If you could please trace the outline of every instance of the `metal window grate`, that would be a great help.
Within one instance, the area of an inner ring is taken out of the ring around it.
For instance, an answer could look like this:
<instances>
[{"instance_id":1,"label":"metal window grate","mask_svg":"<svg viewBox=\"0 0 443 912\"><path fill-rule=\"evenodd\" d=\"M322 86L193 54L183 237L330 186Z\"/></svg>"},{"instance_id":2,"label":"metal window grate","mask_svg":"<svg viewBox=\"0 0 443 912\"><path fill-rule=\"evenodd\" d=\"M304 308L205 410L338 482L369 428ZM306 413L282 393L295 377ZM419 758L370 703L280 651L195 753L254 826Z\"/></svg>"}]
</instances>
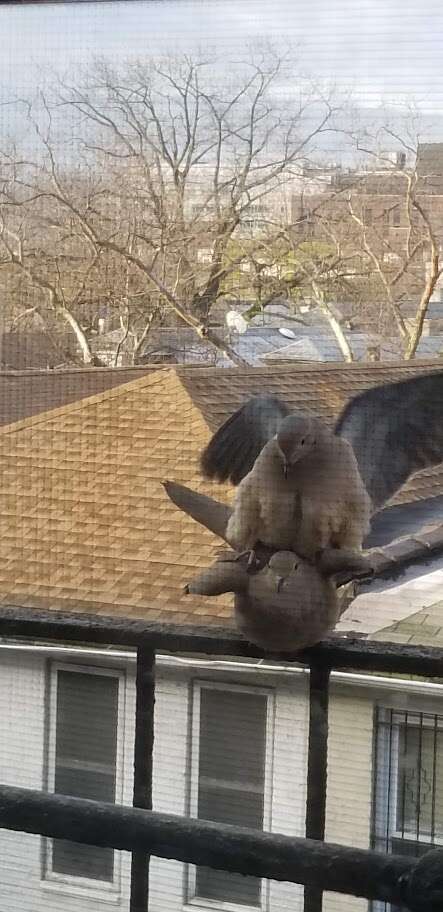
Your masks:
<instances>
[{"instance_id":1,"label":"metal window grate","mask_svg":"<svg viewBox=\"0 0 443 912\"><path fill-rule=\"evenodd\" d=\"M443 846L443 715L408 710L400 711L379 706L376 713L374 764L374 806L372 844L376 850L419 859L434 847ZM373 905L374 912L403 912L403 907L377 903Z\"/></svg>"}]
</instances>

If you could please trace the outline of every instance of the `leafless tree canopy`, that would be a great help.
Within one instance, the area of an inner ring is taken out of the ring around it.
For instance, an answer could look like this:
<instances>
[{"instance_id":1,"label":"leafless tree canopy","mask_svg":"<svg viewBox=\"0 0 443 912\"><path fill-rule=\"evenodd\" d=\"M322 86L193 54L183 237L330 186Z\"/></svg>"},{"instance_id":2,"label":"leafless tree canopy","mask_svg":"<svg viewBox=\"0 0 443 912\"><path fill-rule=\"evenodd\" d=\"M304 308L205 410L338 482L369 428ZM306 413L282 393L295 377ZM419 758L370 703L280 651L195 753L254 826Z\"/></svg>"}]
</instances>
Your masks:
<instances>
[{"instance_id":1,"label":"leafless tree canopy","mask_svg":"<svg viewBox=\"0 0 443 912\"><path fill-rule=\"evenodd\" d=\"M278 85L283 61L269 50L244 62L222 84L210 61L171 57L131 62L117 69L103 59L73 80L54 75L51 86L16 104L27 125L26 142L0 149L0 258L5 324L11 328L41 325L59 349L61 359L101 365L100 334L104 327L111 336L115 364L123 351L134 363L141 359L153 326L186 326L236 363L242 363L213 317L218 300L250 297L249 317L281 296L294 304L304 295L320 307L334 332L345 360L353 357L345 329L331 304L344 299L353 302L358 313L366 309L380 329L391 323L402 342L404 356L415 356L429 301L441 273L439 240L415 165L391 169L395 186L390 195L382 192L382 211L371 205L370 172L305 199L301 207L294 203L303 197L303 178L321 135L338 129L339 106L324 91L294 76L294 93L279 101ZM412 324L402 314L402 301L408 281L417 289L417 308ZM398 217L404 229L400 246L385 228ZM365 153L374 160L378 153L371 146Z\"/></svg>"}]
</instances>

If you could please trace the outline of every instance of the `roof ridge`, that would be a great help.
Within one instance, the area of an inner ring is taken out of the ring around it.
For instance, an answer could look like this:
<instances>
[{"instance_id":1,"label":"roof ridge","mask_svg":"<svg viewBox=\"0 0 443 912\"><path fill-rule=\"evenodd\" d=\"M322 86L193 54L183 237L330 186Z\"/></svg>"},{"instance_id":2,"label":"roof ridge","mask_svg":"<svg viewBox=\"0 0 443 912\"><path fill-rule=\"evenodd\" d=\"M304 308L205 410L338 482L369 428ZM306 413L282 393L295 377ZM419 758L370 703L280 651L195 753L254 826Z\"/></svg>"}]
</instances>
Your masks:
<instances>
[{"instance_id":1,"label":"roof ridge","mask_svg":"<svg viewBox=\"0 0 443 912\"><path fill-rule=\"evenodd\" d=\"M438 359L432 358L422 359L416 358L412 360L369 362L297 362L277 364L235 366L231 367L173 365L180 376L181 372L194 373L207 373L211 374L229 371L232 376L275 373L276 371L293 372L305 372L326 374L332 372L370 372L400 370L420 370L424 368L433 367L437 373L442 370L442 364Z\"/></svg>"},{"instance_id":2,"label":"roof ridge","mask_svg":"<svg viewBox=\"0 0 443 912\"><path fill-rule=\"evenodd\" d=\"M9 377L16 378L38 376L50 378L62 376L84 374L88 375L110 373L116 374L121 373L155 372L169 370L178 366L186 370L192 370L200 367L202 365L192 363L184 365L147 362L146 363L134 365L123 365L113 366L109 365L101 366L82 366L50 369L40 368L28 368L16 369L8 368L0 369L0 379Z\"/></svg>"},{"instance_id":3,"label":"roof ridge","mask_svg":"<svg viewBox=\"0 0 443 912\"><path fill-rule=\"evenodd\" d=\"M0 369L0 379L10 377L14 378L38 376L44 376L50 378L69 375L109 373L150 371L165 370L172 365L152 364L147 363L142 365L133 365L105 366L101 367L93 366L87 366L69 367L57 369L30 368L14 369Z\"/></svg>"},{"instance_id":4,"label":"roof ridge","mask_svg":"<svg viewBox=\"0 0 443 912\"><path fill-rule=\"evenodd\" d=\"M36 376L51 378L83 374L88 375L110 373L114 374L146 371L147 373L163 372L173 370L179 372L207 372L211 373L229 370L237 373L258 372L266 372L281 368L288 371L305 371L325 373L340 370L351 371L368 370L372 371L392 369L411 369L425 367L434 367L439 371L440 361L434 358L416 358L412 361L400 360L373 362L360 361L356 362L335 361L321 362L299 362L293 361L272 366L266 365L249 365L232 367L196 364L152 364L96 367L92 366L81 366L50 370L37 368L25 369L0 369L0 378L28 378ZM294 344L298 340L294 340L284 348Z\"/></svg>"}]
</instances>

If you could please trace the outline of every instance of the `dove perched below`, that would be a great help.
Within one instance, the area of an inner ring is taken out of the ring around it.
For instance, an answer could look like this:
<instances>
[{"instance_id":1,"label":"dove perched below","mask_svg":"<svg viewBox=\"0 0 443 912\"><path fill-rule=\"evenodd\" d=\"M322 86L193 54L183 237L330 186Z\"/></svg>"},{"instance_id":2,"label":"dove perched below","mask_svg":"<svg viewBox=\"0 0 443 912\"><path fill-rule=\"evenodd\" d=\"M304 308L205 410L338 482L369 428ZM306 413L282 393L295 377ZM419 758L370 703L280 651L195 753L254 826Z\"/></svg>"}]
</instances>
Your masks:
<instances>
[{"instance_id":1,"label":"dove perched below","mask_svg":"<svg viewBox=\"0 0 443 912\"><path fill-rule=\"evenodd\" d=\"M228 419L214 435L201 456L202 471L208 477L223 481L229 479L239 486L225 539L238 550L252 549L259 541L281 550L293 550L310 560L327 547L360 549L368 530L370 516L384 505L416 471L443 462L443 370L371 389L353 398L345 407L332 432L319 421L292 412L284 402L273 396L255 396Z\"/></svg>"},{"instance_id":2,"label":"dove perched below","mask_svg":"<svg viewBox=\"0 0 443 912\"><path fill-rule=\"evenodd\" d=\"M287 550L274 553L266 564L258 569L249 569L245 559L234 554L225 554L186 586L186 592L212 596L227 592L235 593L234 610L237 627L249 641L265 649L281 652L291 652L314 645L332 630L347 604L346 592L338 592L335 578L346 567L353 564L357 571L369 568L369 564L344 551L330 553L332 558L323 568L321 560L317 568Z\"/></svg>"}]
</instances>

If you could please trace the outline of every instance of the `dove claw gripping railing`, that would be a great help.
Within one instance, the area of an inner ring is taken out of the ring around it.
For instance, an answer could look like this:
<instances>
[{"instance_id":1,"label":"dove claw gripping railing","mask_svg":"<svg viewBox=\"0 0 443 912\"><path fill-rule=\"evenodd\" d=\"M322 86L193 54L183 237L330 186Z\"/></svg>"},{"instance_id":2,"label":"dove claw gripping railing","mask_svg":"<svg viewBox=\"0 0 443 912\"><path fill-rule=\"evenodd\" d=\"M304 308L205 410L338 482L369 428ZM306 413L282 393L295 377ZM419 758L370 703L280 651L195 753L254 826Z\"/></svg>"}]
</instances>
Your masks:
<instances>
[{"instance_id":1,"label":"dove claw gripping railing","mask_svg":"<svg viewBox=\"0 0 443 912\"><path fill-rule=\"evenodd\" d=\"M297 838L151 812L153 727L156 653L177 653L262 658L264 653L227 628L178 627L130 620L46 612L29 609L3 608L0 612L0 636L39 639L45 642L97 643L137 648L137 685L133 808L0 785L0 827L83 843L126 850L132 853L130 912L147 912L150 855L271 879L305 884L305 912L321 912L323 891L331 891L394 904L415 912L441 912L443 905L443 851L433 850L417 861L406 857L324 843L327 756L329 675L332 668L443 678L443 650L349 639L335 636L295 656L285 655L284 660L302 663L310 668L310 710L306 820L306 839Z\"/></svg>"}]
</instances>

